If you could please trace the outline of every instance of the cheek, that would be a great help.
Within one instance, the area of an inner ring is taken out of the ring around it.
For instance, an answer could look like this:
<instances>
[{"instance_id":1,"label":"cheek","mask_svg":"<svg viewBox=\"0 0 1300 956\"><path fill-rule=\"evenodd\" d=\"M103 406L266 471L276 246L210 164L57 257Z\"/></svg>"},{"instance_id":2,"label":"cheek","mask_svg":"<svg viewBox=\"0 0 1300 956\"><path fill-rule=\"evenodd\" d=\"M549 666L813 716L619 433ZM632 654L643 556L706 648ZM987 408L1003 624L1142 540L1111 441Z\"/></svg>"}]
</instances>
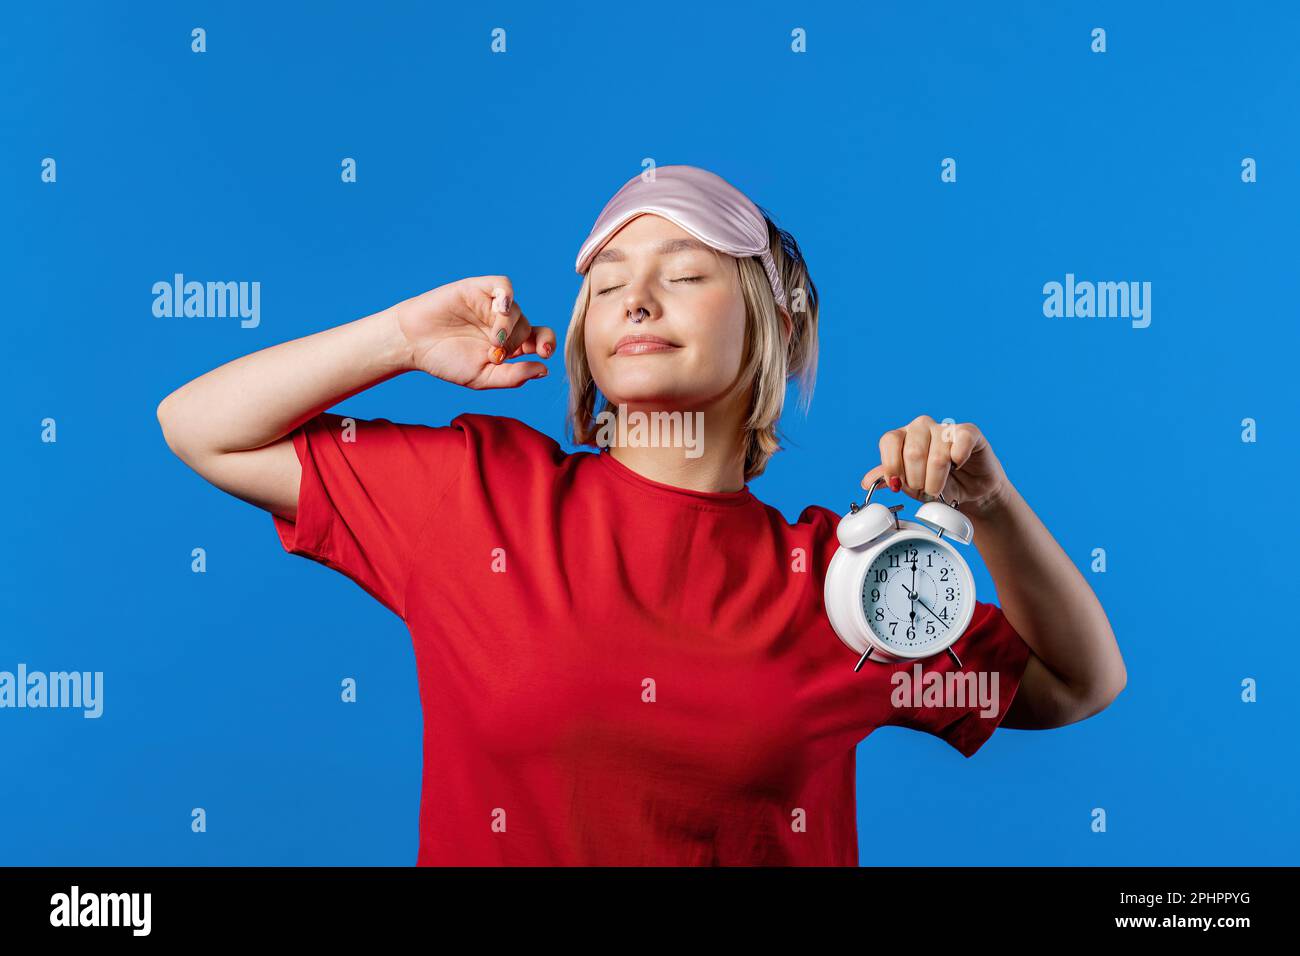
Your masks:
<instances>
[{"instance_id":1,"label":"cheek","mask_svg":"<svg viewBox=\"0 0 1300 956\"><path fill-rule=\"evenodd\" d=\"M712 317L705 326L709 347L709 354L713 356L714 363L726 374L732 374L738 370L743 356L745 328L745 310L743 299L736 295L726 297L707 313Z\"/></svg>"},{"instance_id":2,"label":"cheek","mask_svg":"<svg viewBox=\"0 0 1300 956\"><path fill-rule=\"evenodd\" d=\"M600 309L590 307L584 320L583 341L588 365L594 377L599 380L605 369L608 352L613 343L609 336L612 332L607 328L608 320L599 315Z\"/></svg>"},{"instance_id":3,"label":"cheek","mask_svg":"<svg viewBox=\"0 0 1300 956\"><path fill-rule=\"evenodd\" d=\"M588 306L583 322L583 334L584 344L589 354L598 347L605 334L604 322L601 308L594 300Z\"/></svg>"}]
</instances>

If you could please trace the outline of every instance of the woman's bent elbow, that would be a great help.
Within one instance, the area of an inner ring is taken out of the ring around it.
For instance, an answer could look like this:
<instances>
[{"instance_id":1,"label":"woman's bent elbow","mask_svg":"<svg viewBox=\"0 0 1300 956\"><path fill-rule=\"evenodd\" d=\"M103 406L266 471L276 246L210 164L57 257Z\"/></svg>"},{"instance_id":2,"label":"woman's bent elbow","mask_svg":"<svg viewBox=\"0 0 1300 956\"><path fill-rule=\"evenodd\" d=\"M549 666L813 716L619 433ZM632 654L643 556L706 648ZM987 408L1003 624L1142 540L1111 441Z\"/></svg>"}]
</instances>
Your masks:
<instances>
[{"instance_id":1,"label":"woman's bent elbow","mask_svg":"<svg viewBox=\"0 0 1300 956\"><path fill-rule=\"evenodd\" d=\"M175 391L164 398L157 407L156 416L165 441L169 449L180 459L188 462L187 452L181 438L182 431L179 424L176 408Z\"/></svg>"},{"instance_id":2,"label":"woman's bent elbow","mask_svg":"<svg viewBox=\"0 0 1300 956\"><path fill-rule=\"evenodd\" d=\"M1119 675L1113 675L1106 681L1098 686L1082 703L1083 719L1093 716L1109 707L1120 695L1127 685L1127 675L1126 670L1121 663Z\"/></svg>"}]
</instances>

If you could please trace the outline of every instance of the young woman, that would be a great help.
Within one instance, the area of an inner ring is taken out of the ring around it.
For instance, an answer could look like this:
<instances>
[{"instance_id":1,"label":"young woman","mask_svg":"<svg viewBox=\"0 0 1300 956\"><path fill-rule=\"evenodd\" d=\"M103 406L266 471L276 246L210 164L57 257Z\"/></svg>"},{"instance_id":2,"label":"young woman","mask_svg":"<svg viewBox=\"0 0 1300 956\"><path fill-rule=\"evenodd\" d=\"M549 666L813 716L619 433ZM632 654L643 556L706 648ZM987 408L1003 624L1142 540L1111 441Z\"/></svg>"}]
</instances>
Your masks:
<instances>
[{"instance_id":1,"label":"young woman","mask_svg":"<svg viewBox=\"0 0 1300 956\"><path fill-rule=\"evenodd\" d=\"M1084 579L1010 482L983 433L974 424L941 425L925 414L884 433L864 488L881 479L918 500L942 494L968 516L1004 607L982 602L955 648L964 669L996 677L994 704L918 705L890 680L909 663L857 663L827 621L822 598L826 567L836 548L837 512L810 504L792 525L748 490L779 446L775 436L788 379L800 378L807 400L815 372L818 301L796 241L727 181L693 166L667 166L629 182L606 206L577 258L583 280L565 342L573 436L598 451L566 454L555 440L509 417L464 412L442 427L345 418L323 410L378 382L414 369L473 389L517 387L544 374L557 345L554 330L529 323L506 276L463 278L353 322L250 354L199 377L165 398L157 411L167 443L182 460L216 486L271 513L283 548L341 570L406 622L414 642L425 722L420 865L856 865L855 748L876 726L908 726L935 734L969 757L999 726L1048 729L1084 719L1106 707L1125 686L1126 672L1106 615ZM646 412L677 413L676 441L650 441L630 420ZM945 655L925 661L926 671L947 672L958 665Z\"/></svg>"}]
</instances>

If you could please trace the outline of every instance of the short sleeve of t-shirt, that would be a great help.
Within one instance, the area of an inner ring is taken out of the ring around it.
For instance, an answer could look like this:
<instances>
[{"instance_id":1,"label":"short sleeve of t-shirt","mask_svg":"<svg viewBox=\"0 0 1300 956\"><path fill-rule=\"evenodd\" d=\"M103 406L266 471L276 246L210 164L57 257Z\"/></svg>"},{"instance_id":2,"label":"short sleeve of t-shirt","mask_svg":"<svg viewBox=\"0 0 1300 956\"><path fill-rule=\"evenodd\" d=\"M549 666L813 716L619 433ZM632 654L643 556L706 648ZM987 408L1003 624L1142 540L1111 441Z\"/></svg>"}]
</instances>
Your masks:
<instances>
[{"instance_id":1,"label":"short sleeve of t-shirt","mask_svg":"<svg viewBox=\"0 0 1300 956\"><path fill-rule=\"evenodd\" d=\"M970 625L953 647L962 663L960 670L947 654L923 662L923 674L938 673L951 688L936 702L925 702L923 677L921 704L915 705L915 697L906 700L907 705L896 708L887 724L908 727L938 736L968 758L986 742L1006 716L1023 676L1031 651L997 605L977 601ZM915 665L899 665L897 669L911 674ZM958 678L962 681L963 691L956 692ZM940 684L934 681L934 693L938 696Z\"/></svg>"},{"instance_id":2,"label":"short sleeve of t-shirt","mask_svg":"<svg viewBox=\"0 0 1300 956\"><path fill-rule=\"evenodd\" d=\"M323 411L294 430L290 435L302 469L295 521L272 515L280 541L286 552L307 557L345 574L400 617L405 617L405 589L417 548L429 519L466 461L466 434L459 427L400 424L381 418L366 421Z\"/></svg>"}]
</instances>

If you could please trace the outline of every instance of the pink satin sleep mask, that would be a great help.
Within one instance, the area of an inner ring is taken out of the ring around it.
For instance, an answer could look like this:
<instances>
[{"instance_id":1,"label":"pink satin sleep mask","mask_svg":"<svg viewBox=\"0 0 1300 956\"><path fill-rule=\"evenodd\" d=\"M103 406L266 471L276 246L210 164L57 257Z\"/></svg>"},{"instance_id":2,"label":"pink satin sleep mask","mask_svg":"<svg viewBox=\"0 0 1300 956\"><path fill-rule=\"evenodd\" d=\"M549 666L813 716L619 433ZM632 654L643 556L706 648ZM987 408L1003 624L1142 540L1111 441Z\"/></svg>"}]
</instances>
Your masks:
<instances>
[{"instance_id":1,"label":"pink satin sleep mask","mask_svg":"<svg viewBox=\"0 0 1300 956\"><path fill-rule=\"evenodd\" d=\"M652 213L666 218L715 250L737 257L758 256L761 260L777 303L788 311L786 294L770 250L767 225L763 215L754 203L723 178L702 168L686 165L667 165L654 168L654 180L648 181L639 175L628 181L604 207L577 256L576 271L584 275L602 245L623 225L639 214Z\"/></svg>"}]
</instances>

